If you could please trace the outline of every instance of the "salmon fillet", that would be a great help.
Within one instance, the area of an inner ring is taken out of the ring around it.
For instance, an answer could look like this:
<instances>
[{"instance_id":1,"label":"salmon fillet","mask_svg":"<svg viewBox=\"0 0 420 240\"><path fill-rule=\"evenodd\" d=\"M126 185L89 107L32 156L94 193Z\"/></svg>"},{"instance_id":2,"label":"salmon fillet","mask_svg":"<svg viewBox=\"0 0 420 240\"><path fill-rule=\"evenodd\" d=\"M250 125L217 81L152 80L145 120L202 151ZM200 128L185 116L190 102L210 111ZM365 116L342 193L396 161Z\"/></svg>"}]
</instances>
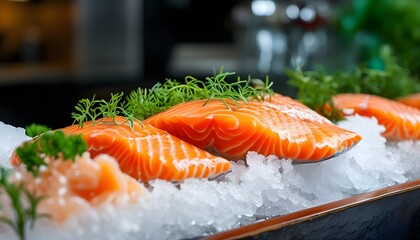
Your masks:
<instances>
[{"instance_id":1,"label":"salmon fillet","mask_svg":"<svg viewBox=\"0 0 420 240\"><path fill-rule=\"evenodd\" d=\"M339 94L333 97L333 101L334 107L341 110L344 115L351 115L356 114L367 117L375 117L379 124L383 125L385 129L383 136L391 140L404 140L411 139L420 140L420 109L418 109L408 106L396 101L373 95L363 94Z\"/></svg>"},{"instance_id":2,"label":"salmon fillet","mask_svg":"<svg viewBox=\"0 0 420 240\"><path fill-rule=\"evenodd\" d=\"M420 109L420 93L415 93L413 94L398 98L395 100L406 105Z\"/></svg>"},{"instance_id":3,"label":"salmon fillet","mask_svg":"<svg viewBox=\"0 0 420 240\"><path fill-rule=\"evenodd\" d=\"M244 159L250 150L267 156L273 154L282 158L290 158L296 161L318 161L328 159L346 151L359 142L362 138L357 134L340 128L304 105L290 98L275 94L270 101L252 101L248 104L242 101L231 103L231 109L227 108L221 100L211 100L204 106L207 100L197 100L179 104L165 111L148 118L144 122L166 131L194 145L230 160Z\"/></svg>"},{"instance_id":4,"label":"salmon fillet","mask_svg":"<svg viewBox=\"0 0 420 240\"><path fill-rule=\"evenodd\" d=\"M116 158L122 171L137 179L145 182L154 179L162 179L170 181L179 181L189 178L212 178L230 170L230 162L222 157L215 156L210 153L196 147L174 136L163 130L154 127L149 124L134 121L133 130L126 122L124 117L116 117L116 122L122 123L117 125L110 119L100 119L93 125L91 121L86 123L81 129L77 124L60 129L67 134L82 134L88 145L88 151L94 156L104 153L108 154Z\"/></svg>"}]
</instances>

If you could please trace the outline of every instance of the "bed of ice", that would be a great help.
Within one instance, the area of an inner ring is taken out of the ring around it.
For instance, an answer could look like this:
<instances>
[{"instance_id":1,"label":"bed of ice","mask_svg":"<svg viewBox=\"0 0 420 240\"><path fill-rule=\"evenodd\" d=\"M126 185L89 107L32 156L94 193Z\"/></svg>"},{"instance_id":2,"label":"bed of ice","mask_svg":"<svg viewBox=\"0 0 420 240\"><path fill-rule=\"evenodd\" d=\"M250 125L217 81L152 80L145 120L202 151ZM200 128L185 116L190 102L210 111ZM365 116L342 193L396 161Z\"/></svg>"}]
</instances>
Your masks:
<instances>
[{"instance_id":1,"label":"bed of ice","mask_svg":"<svg viewBox=\"0 0 420 240\"><path fill-rule=\"evenodd\" d=\"M351 150L339 156L323 162L294 165L290 160L277 158L273 156L266 157L250 152L246 158L247 166L241 161L234 163L232 171L219 179L213 180L190 179L176 186L164 181L155 181L151 183L150 194L140 199L136 204L117 208L107 204L74 217L62 225L57 225L47 219L38 220L34 229L28 231L27 239L151 239L180 239L197 237L229 229L253 222L259 219L288 213L363 193L403 183L420 177L420 162L418 156L420 152L420 141L387 142L380 134L384 129L378 125L376 119L354 116L340 123L341 127L357 132L363 136L363 140ZM28 139L23 130L0 122L0 164L8 166L8 159L14 147L23 141ZM0 239L17 239L8 226L0 225Z\"/></svg>"}]
</instances>

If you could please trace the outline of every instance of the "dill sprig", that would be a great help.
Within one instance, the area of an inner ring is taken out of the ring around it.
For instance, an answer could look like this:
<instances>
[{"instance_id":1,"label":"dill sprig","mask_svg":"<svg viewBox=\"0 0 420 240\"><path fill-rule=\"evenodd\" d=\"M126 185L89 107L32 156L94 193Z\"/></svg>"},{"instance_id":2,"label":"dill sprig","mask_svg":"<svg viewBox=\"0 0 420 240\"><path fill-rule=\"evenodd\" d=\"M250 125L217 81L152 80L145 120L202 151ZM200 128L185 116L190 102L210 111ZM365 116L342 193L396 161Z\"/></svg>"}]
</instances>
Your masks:
<instances>
[{"instance_id":1,"label":"dill sprig","mask_svg":"<svg viewBox=\"0 0 420 240\"><path fill-rule=\"evenodd\" d=\"M125 107L127 111L132 112L136 118L143 120L151 116L167 109L180 103L198 99L201 99L209 97L205 84L201 81L191 76L187 76L185 79L184 84L176 80L168 79L163 83L156 83L152 88L148 89L139 88L131 92L127 99L127 103Z\"/></svg>"},{"instance_id":2,"label":"dill sprig","mask_svg":"<svg viewBox=\"0 0 420 240\"><path fill-rule=\"evenodd\" d=\"M95 99L95 95L92 99L83 99L75 106L76 112L71 113L75 123L82 127L87 121L91 120L94 125L99 117L113 118L115 125L120 123L115 122L115 117L120 115L125 116L132 129L134 120L143 120L180 103L200 99L207 99L205 106L211 99L217 99L223 102L227 108L231 108L230 104L235 104L236 101L243 101L256 100L263 101L266 96L270 96L274 93L271 89L272 84L267 77L264 83L261 79L259 84L254 84L258 80L249 78L246 80L241 80L239 76L236 81L228 81L228 77L234 75L234 72L224 72L222 68L216 76L204 78L206 80L201 80L192 76L186 76L183 82L175 80L168 79L163 83L157 83L150 89L140 87L132 91L123 99L123 93L112 94L109 101L102 99ZM226 99L231 101L228 103Z\"/></svg>"},{"instance_id":3,"label":"dill sprig","mask_svg":"<svg viewBox=\"0 0 420 240\"><path fill-rule=\"evenodd\" d=\"M9 181L9 177L10 171L0 167L0 194L7 194L10 201L10 205L12 210L13 210L14 218L10 218L6 216L0 216L0 221L10 226L14 231L17 235L20 240L24 240L26 236L26 231L28 225L32 229L37 219L49 216L46 214L38 213L37 208L38 204L45 198L42 196L38 196L34 193L29 192L22 183L14 184Z\"/></svg>"},{"instance_id":4,"label":"dill sprig","mask_svg":"<svg viewBox=\"0 0 420 240\"><path fill-rule=\"evenodd\" d=\"M82 136L83 135L66 135L61 131L55 131L51 132L46 132L37 138L32 141L26 142L20 146L15 150L22 163L26 166L27 170L37 177L41 166L47 166L44 158L48 156L52 157L57 158L61 157L66 160L70 160L74 161L76 156L80 156L83 152L87 150L87 145Z\"/></svg>"},{"instance_id":5,"label":"dill sprig","mask_svg":"<svg viewBox=\"0 0 420 240\"><path fill-rule=\"evenodd\" d=\"M337 76L329 75L320 72L312 71L307 71L303 72L301 68L298 67L295 71L288 69L287 68L286 73L290 78L288 84L297 88L298 88L298 100L310 108L315 110L324 116L331 120L336 121L342 118L338 110L330 107L323 107L326 106L333 106L331 97L338 93L338 87Z\"/></svg>"},{"instance_id":6,"label":"dill sprig","mask_svg":"<svg viewBox=\"0 0 420 240\"><path fill-rule=\"evenodd\" d=\"M79 127L83 127L84 123L90 120L94 121L92 122L94 123L96 119L100 116L101 113L98 110L97 106L94 106L100 102L100 100L96 100L94 95L91 100L86 98L79 100L78 104L75 107L75 108L77 112L74 112L70 115L75 119L73 124L77 122L79 125Z\"/></svg>"},{"instance_id":7,"label":"dill sprig","mask_svg":"<svg viewBox=\"0 0 420 240\"><path fill-rule=\"evenodd\" d=\"M99 117L105 118L111 118L115 124L122 124L116 122L115 118L121 115L126 117L126 124L127 122L132 129L134 125L133 123L136 119L133 114L129 109L130 109L123 100L124 93L122 92L120 93L111 93L111 97L108 101L104 99L95 99L94 95L92 99L81 99L75 107L75 111L71 115L74 120L73 124L77 123L81 128L88 121L92 120L92 124L94 125Z\"/></svg>"},{"instance_id":8,"label":"dill sprig","mask_svg":"<svg viewBox=\"0 0 420 240\"><path fill-rule=\"evenodd\" d=\"M207 77L203 80L190 76L186 76L184 82L168 79L163 83L157 83L150 89L145 89L139 88L131 92L127 99L127 103L125 107L128 111L133 113L135 117L142 120L167 109L180 103L195 100L206 99L205 106L211 99L216 99L222 101L226 107L230 109L232 104L238 101L243 101L247 102L251 100L256 100L263 101L267 95L271 96L273 92L271 89L272 84L267 77L265 81L259 81L263 84L256 85L257 80L249 78L243 81L239 76L235 81L229 81L227 78L236 74L233 72L223 72L222 68L215 76ZM232 100L228 102L225 100Z\"/></svg>"},{"instance_id":9,"label":"dill sprig","mask_svg":"<svg viewBox=\"0 0 420 240\"><path fill-rule=\"evenodd\" d=\"M263 81L259 79L251 79L249 76L248 80L248 84L251 84L253 88L254 93L252 94L251 99L254 99L260 101L264 101L267 96L269 97L273 96L274 92L274 91L272 88L273 82L270 82L268 77L267 75L265 81Z\"/></svg>"},{"instance_id":10,"label":"dill sprig","mask_svg":"<svg viewBox=\"0 0 420 240\"><path fill-rule=\"evenodd\" d=\"M420 92L420 82L416 77L412 76L407 69L398 64L398 58L392 54L391 48L387 46L382 46L380 55L384 65L384 69L372 69L362 65L358 66L356 70L352 72L347 72L341 71L331 74L314 71L302 71L299 67L294 71L289 69L285 71L289 77L288 84L297 88L298 100L333 121L340 120L342 117L338 110L334 109L331 98L335 95L341 93L362 93L376 95L391 99L394 99L411 93Z\"/></svg>"},{"instance_id":11,"label":"dill sprig","mask_svg":"<svg viewBox=\"0 0 420 240\"><path fill-rule=\"evenodd\" d=\"M148 89L139 88L132 91L126 99L127 103L124 107L127 111L132 113L137 119L143 120L150 116L165 110L170 107L180 103L196 99L200 96L202 87L197 79L191 77L187 77L184 84L175 80L168 79L162 84L157 82L152 88Z\"/></svg>"},{"instance_id":12,"label":"dill sprig","mask_svg":"<svg viewBox=\"0 0 420 240\"><path fill-rule=\"evenodd\" d=\"M205 85L206 86L205 90L208 91L208 95L207 100L204 105L205 105L212 99L217 99L223 102L226 107L230 109L231 108L225 100L226 99L232 100L234 102L239 101L243 101L247 103L251 100L265 101L264 100L266 96L272 96L273 92L271 88L273 82L269 82L269 78L267 76L265 82L261 80L257 79L253 79L249 76L247 80L243 80L239 77L237 77L236 81L230 82L226 80L227 77L236 73L230 72L223 73L221 69L220 73L213 77L207 77Z\"/></svg>"},{"instance_id":13,"label":"dill sprig","mask_svg":"<svg viewBox=\"0 0 420 240\"><path fill-rule=\"evenodd\" d=\"M231 83L227 82L226 77L234 74L233 72L229 72L223 73L222 71L214 77L207 77L205 85L206 86L205 90L209 92L209 96L203 106L205 106L210 100L215 99L222 101L226 108L231 109L230 105L224 100L227 99L237 101L242 100L248 103L248 99L252 96L252 93L256 90L249 85L247 80L241 80L239 76L237 79L238 80Z\"/></svg>"}]
</instances>

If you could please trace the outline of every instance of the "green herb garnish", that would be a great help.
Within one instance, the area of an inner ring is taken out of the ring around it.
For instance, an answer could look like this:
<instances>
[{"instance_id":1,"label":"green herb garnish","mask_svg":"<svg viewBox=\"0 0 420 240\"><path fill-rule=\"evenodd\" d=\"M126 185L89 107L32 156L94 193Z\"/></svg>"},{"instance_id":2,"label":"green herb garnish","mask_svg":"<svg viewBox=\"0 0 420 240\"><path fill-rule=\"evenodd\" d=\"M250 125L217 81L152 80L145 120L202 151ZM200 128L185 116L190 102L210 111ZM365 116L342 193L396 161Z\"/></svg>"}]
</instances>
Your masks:
<instances>
[{"instance_id":1,"label":"green herb garnish","mask_svg":"<svg viewBox=\"0 0 420 240\"><path fill-rule=\"evenodd\" d=\"M37 207L40 202L43 198L42 196L38 196L34 193L29 192L23 185L22 183L16 184L10 183L8 177L11 172L0 166L0 194L7 194L9 198L11 207L13 210L14 218L9 218L5 216L0 216L0 221L10 226L15 232L20 240L24 240L26 236L26 229L29 224L29 228L33 228L35 223L37 219L44 217L48 217L48 215L39 213L37 211Z\"/></svg>"},{"instance_id":2,"label":"green herb garnish","mask_svg":"<svg viewBox=\"0 0 420 240\"><path fill-rule=\"evenodd\" d=\"M38 176L41 165L48 166L44 158L51 157L55 159L61 158L65 160L69 160L74 161L76 157L86 151L87 145L82 136L83 135L66 135L61 131L47 131L37 137L31 141L26 142L15 149L16 153L26 168L28 172L34 176ZM35 194L36 193L29 192L21 182L16 184L9 182L9 177L10 171L0 167L0 194L6 193L9 197L11 206L14 212L14 218L9 218L5 216L0 216L0 221L10 226L16 233L21 240L25 239L25 230L28 224L32 229L36 220L47 215L38 213L37 208L38 204L44 198Z\"/></svg>"},{"instance_id":3,"label":"green herb garnish","mask_svg":"<svg viewBox=\"0 0 420 240\"><path fill-rule=\"evenodd\" d=\"M286 72L289 77L288 83L298 89L298 100L309 107L317 111L321 114L334 121L340 120L341 116L338 110L332 108L332 96L341 93L362 93L376 95L391 99L393 99L416 92L420 92L420 82L414 77L410 73L407 69L399 65L396 57L392 54L391 50L388 46L384 46L381 50L381 58L384 64L384 70L372 69L365 66L360 66L353 72L339 72L332 74L328 74L315 71L309 71L303 72L299 67L296 71L288 70Z\"/></svg>"},{"instance_id":4,"label":"green herb garnish","mask_svg":"<svg viewBox=\"0 0 420 240\"><path fill-rule=\"evenodd\" d=\"M111 97L109 101L102 99L95 99L95 95L92 99L81 99L75 107L76 111L72 113L72 117L75 119L73 124L78 123L79 127L83 127L84 123L92 119L92 124L95 124L95 120L100 117L107 118L111 118L116 124L120 124L115 121L115 118L120 115L125 116L127 121L131 128L134 126L133 122L135 119L134 115L131 112L127 111L128 107L122 100L124 94L122 93L111 94Z\"/></svg>"},{"instance_id":5,"label":"green herb garnish","mask_svg":"<svg viewBox=\"0 0 420 240\"><path fill-rule=\"evenodd\" d=\"M48 131L52 130L52 129L44 125L38 124L33 123L25 127L25 131L26 135L30 137L34 137Z\"/></svg>"},{"instance_id":6,"label":"green herb garnish","mask_svg":"<svg viewBox=\"0 0 420 240\"><path fill-rule=\"evenodd\" d=\"M16 148L16 153L19 157L22 163L24 163L26 167L29 172L33 173L34 176L37 176L39 172L39 168L44 165L46 167L45 157L50 157L57 158L61 157L66 160L73 160L74 162L76 156L80 155L87 150L87 145L82 136L83 135L66 135L61 131L55 131L53 132L47 132L41 135L33 141L26 142L22 145Z\"/></svg>"},{"instance_id":7,"label":"green herb garnish","mask_svg":"<svg viewBox=\"0 0 420 240\"><path fill-rule=\"evenodd\" d=\"M99 111L98 113L98 109L95 105L101 100L96 100L94 95L93 97L90 101L90 99L81 99L75 107L75 108L77 112L74 112L70 115L75 119L73 124L77 122L81 128L84 124L84 123L90 120L93 120L93 123L100 115Z\"/></svg>"},{"instance_id":8,"label":"green herb garnish","mask_svg":"<svg viewBox=\"0 0 420 240\"><path fill-rule=\"evenodd\" d=\"M128 112L132 112L136 118L143 120L153 115L163 111L174 105L184 102L205 97L207 97L202 90L204 86L202 82L192 77L187 77L184 84L175 80L167 79L163 84L159 83L155 84L152 88L148 89L139 88L131 92L127 99L127 103L125 106Z\"/></svg>"},{"instance_id":9,"label":"green herb garnish","mask_svg":"<svg viewBox=\"0 0 420 240\"><path fill-rule=\"evenodd\" d=\"M233 72L224 72L222 68L215 76L205 78L205 80L200 80L192 76L187 76L183 83L175 80L167 79L165 83L158 83L150 89L145 89L139 88L131 93L127 99L128 112L133 112L136 118L141 119L145 119L180 103L193 100L206 99L205 106L210 100L215 99L222 101L227 108L231 108L230 103L243 100L247 103L250 99L263 101L266 95L270 96L274 93L271 88L272 84L267 77L265 82L249 78L246 80L241 80L239 76L235 81L228 81L228 77L236 74ZM232 100L229 104L225 99ZM260 84L255 84L257 82Z\"/></svg>"},{"instance_id":10,"label":"green herb garnish","mask_svg":"<svg viewBox=\"0 0 420 240\"><path fill-rule=\"evenodd\" d=\"M205 104L204 105L208 103L211 99L217 99L223 102L226 107L230 109L231 108L225 99L233 100L234 102L242 100L247 103L250 100L256 100L263 101L266 95L271 96L273 92L270 88L272 84L268 82L268 77L266 78L266 82L258 81L249 77L247 80L241 80L239 76L236 81L232 82L227 82L226 77L235 74L233 73L225 73L221 72L214 77L207 77L204 90L206 95L209 95Z\"/></svg>"},{"instance_id":11,"label":"green herb garnish","mask_svg":"<svg viewBox=\"0 0 420 240\"><path fill-rule=\"evenodd\" d=\"M329 75L322 73L314 71L309 71L303 72L300 67L294 71L290 70L286 70L286 72L291 79L287 82L292 86L298 88L298 100L310 108L315 110L324 116L331 120L336 121L341 119L338 109L323 107L326 106L333 106L332 102L331 97L338 93L339 76L333 75Z\"/></svg>"},{"instance_id":12,"label":"green herb garnish","mask_svg":"<svg viewBox=\"0 0 420 240\"><path fill-rule=\"evenodd\" d=\"M135 119L143 120L180 103L200 99L207 99L206 103L212 99L217 99L222 101L228 109L231 102L227 103L225 99L232 100L233 103L241 100L247 102L252 99L255 100L263 101L266 96L270 96L274 93L271 89L272 84L267 77L265 82L255 79L242 80L238 77L236 81L230 82L227 78L235 74L234 72L224 72L222 68L214 77L207 77L204 81L191 76L186 76L183 82L175 80L168 79L163 83L158 83L149 89L141 88L131 91L123 102L123 93L111 95L111 99L108 101L101 99L82 99L75 108L77 112L73 112L71 116L75 119L74 123L78 123L81 128L90 119L94 125L96 120L100 117L107 117L114 118L119 115L125 116L128 121L132 123Z\"/></svg>"}]
</instances>

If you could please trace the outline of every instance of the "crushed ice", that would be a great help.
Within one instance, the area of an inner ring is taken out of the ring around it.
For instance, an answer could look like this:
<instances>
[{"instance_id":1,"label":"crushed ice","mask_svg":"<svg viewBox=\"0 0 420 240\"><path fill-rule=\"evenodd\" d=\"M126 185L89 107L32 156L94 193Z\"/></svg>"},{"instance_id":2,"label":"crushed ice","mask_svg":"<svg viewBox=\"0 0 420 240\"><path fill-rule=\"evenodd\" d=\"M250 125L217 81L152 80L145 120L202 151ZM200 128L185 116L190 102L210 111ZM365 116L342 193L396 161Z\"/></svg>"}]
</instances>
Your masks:
<instances>
[{"instance_id":1,"label":"crushed ice","mask_svg":"<svg viewBox=\"0 0 420 240\"><path fill-rule=\"evenodd\" d=\"M110 205L104 205L74 216L64 224L59 226L47 219L40 219L28 234L28 239L181 239L206 235L251 223L258 220L288 213L325 203L398 184L420 178L420 162L417 157L420 152L420 141L387 142L380 134L385 128L377 124L376 118L353 116L337 124L362 135L363 140L351 150L339 156L323 162L293 165L289 159L279 159L273 156L263 156L250 152L245 160L233 163L231 172L215 180L197 179L189 179L176 186L166 181L156 180L150 183L150 194L139 199L138 203L117 209ZM13 148L23 141L28 139L20 129L0 123L0 154L1 165L9 166L7 160ZM0 224L0 239L11 239L15 236L9 228Z\"/></svg>"},{"instance_id":2,"label":"crushed ice","mask_svg":"<svg viewBox=\"0 0 420 240\"><path fill-rule=\"evenodd\" d=\"M7 168L11 168L11 166L9 162L9 158L10 158L13 151L16 147L24 141L32 139L25 134L25 130L24 128L16 127L13 126L0 121L0 165L5 167Z\"/></svg>"}]
</instances>

